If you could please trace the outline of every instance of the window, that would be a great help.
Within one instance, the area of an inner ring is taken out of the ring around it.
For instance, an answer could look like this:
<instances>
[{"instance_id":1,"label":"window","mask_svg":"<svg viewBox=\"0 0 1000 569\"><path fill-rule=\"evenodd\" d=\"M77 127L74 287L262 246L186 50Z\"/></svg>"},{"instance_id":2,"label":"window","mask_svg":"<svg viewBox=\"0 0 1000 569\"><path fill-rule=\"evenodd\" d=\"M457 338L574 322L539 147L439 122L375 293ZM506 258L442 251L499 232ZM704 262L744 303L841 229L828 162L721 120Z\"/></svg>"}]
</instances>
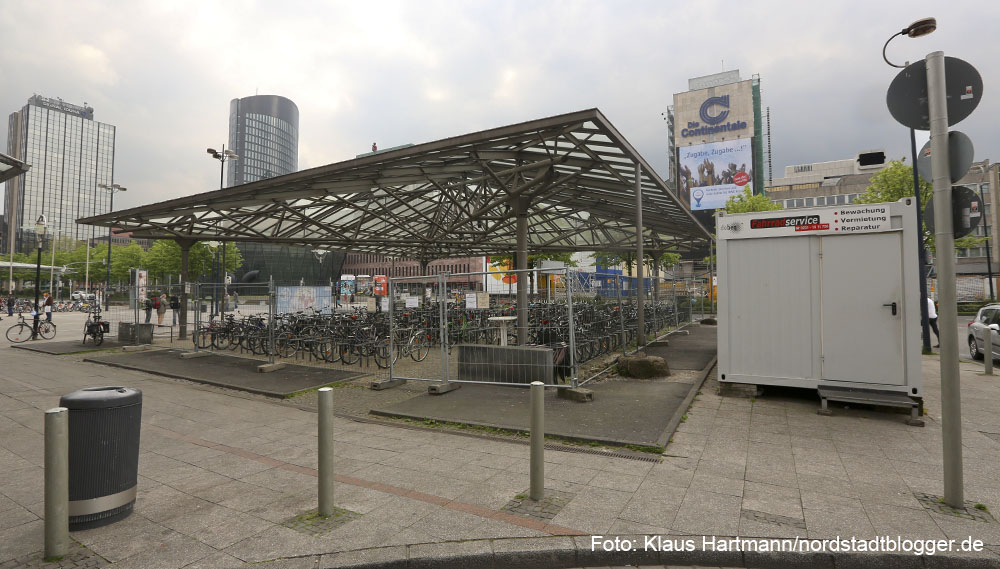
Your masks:
<instances>
[{"instance_id":1,"label":"window","mask_svg":"<svg viewBox=\"0 0 1000 569\"><path fill-rule=\"evenodd\" d=\"M825 196L821 196L816 198L816 203L819 207L820 206L826 205L826 198Z\"/></svg>"},{"instance_id":2,"label":"window","mask_svg":"<svg viewBox=\"0 0 1000 569\"><path fill-rule=\"evenodd\" d=\"M812 198L807 198L806 197L805 202L806 207L812 207L814 204L814 199Z\"/></svg>"}]
</instances>

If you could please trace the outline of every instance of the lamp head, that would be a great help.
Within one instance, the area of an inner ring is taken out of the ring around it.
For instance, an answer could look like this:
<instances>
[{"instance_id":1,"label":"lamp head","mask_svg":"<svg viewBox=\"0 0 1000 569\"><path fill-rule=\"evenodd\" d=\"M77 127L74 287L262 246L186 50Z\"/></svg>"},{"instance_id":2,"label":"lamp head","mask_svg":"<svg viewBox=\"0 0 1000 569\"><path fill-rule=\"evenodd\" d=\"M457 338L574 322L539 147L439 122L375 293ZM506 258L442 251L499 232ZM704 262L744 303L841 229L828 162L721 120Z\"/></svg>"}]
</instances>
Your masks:
<instances>
[{"instance_id":1,"label":"lamp head","mask_svg":"<svg viewBox=\"0 0 1000 569\"><path fill-rule=\"evenodd\" d=\"M936 30L936 19L932 17L920 19L910 24L903 32L911 38L920 37L931 33Z\"/></svg>"},{"instance_id":2,"label":"lamp head","mask_svg":"<svg viewBox=\"0 0 1000 569\"><path fill-rule=\"evenodd\" d=\"M212 148L208 148L207 151L207 153L212 154L214 154L213 155L218 153L217 150L216 150Z\"/></svg>"}]
</instances>

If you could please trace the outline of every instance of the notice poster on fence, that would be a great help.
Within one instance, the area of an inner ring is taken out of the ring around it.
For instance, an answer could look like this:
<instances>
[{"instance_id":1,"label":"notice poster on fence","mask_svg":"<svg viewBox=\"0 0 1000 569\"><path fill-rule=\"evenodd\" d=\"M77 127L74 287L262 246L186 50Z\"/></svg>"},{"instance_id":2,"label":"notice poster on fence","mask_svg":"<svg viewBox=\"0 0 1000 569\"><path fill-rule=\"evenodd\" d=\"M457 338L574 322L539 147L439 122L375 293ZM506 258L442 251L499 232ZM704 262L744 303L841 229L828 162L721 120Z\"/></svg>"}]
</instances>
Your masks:
<instances>
[{"instance_id":1,"label":"notice poster on fence","mask_svg":"<svg viewBox=\"0 0 1000 569\"><path fill-rule=\"evenodd\" d=\"M380 300L381 305L381 309L384 313L389 311L389 298L387 297L382 297Z\"/></svg>"},{"instance_id":2,"label":"notice poster on fence","mask_svg":"<svg viewBox=\"0 0 1000 569\"><path fill-rule=\"evenodd\" d=\"M405 300L405 308L415 308L419 307L419 299L415 297L407 297Z\"/></svg>"},{"instance_id":3,"label":"notice poster on fence","mask_svg":"<svg viewBox=\"0 0 1000 569\"><path fill-rule=\"evenodd\" d=\"M481 309L489 308L489 293L470 293L465 296L466 305L466 309Z\"/></svg>"},{"instance_id":4,"label":"notice poster on fence","mask_svg":"<svg viewBox=\"0 0 1000 569\"><path fill-rule=\"evenodd\" d=\"M375 313L377 306L377 301L375 297L366 297L366 310L371 313Z\"/></svg>"},{"instance_id":5,"label":"notice poster on fence","mask_svg":"<svg viewBox=\"0 0 1000 569\"><path fill-rule=\"evenodd\" d=\"M332 292L330 286L278 286L276 290L276 310L280 313L291 313L309 310L314 310L325 313L330 313L332 309Z\"/></svg>"}]
</instances>

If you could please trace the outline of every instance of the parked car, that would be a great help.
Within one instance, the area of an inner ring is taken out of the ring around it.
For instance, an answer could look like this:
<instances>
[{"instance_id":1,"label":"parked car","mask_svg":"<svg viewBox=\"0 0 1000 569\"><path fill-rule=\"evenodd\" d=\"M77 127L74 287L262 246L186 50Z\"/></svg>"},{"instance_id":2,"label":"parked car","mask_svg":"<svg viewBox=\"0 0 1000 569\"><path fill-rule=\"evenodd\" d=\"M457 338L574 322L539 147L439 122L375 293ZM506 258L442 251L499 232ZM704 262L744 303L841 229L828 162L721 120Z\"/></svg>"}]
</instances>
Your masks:
<instances>
[{"instance_id":1,"label":"parked car","mask_svg":"<svg viewBox=\"0 0 1000 569\"><path fill-rule=\"evenodd\" d=\"M995 360L1000 352L1000 303L994 303L983 306L977 313L974 320L969 322L967 339L971 357L976 360L982 360L986 351L984 343L985 331L988 327L993 330L991 352Z\"/></svg>"},{"instance_id":2,"label":"parked car","mask_svg":"<svg viewBox=\"0 0 1000 569\"><path fill-rule=\"evenodd\" d=\"M76 290L71 295L71 300L95 300L97 296L93 293L89 293L83 290Z\"/></svg>"}]
</instances>

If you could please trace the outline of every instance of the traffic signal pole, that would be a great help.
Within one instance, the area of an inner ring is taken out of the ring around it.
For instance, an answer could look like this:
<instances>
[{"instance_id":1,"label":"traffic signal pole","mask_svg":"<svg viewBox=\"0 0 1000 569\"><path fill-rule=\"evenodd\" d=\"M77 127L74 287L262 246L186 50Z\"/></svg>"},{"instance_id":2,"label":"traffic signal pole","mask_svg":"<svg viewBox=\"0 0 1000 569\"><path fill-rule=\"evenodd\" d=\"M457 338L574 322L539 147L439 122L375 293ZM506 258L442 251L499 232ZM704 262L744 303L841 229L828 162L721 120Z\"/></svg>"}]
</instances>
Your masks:
<instances>
[{"instance_id":1,"label":"traffic signal pole","mask_svg":"<svg viewBox=\"0 0 1000 569\"><path fill-rule=\"evenodd\" d=\"M954 508L964 508L961 417L958 347L954 235L948 137L948 116L945 74L945 57L943 52L937 51L926 55L928 100L933 186L933 194L937 259L940 338L941 407L944 487L945 503ZM986 357L991 357L991 349L986 347Z\"/></svg>"}]
</instances>

